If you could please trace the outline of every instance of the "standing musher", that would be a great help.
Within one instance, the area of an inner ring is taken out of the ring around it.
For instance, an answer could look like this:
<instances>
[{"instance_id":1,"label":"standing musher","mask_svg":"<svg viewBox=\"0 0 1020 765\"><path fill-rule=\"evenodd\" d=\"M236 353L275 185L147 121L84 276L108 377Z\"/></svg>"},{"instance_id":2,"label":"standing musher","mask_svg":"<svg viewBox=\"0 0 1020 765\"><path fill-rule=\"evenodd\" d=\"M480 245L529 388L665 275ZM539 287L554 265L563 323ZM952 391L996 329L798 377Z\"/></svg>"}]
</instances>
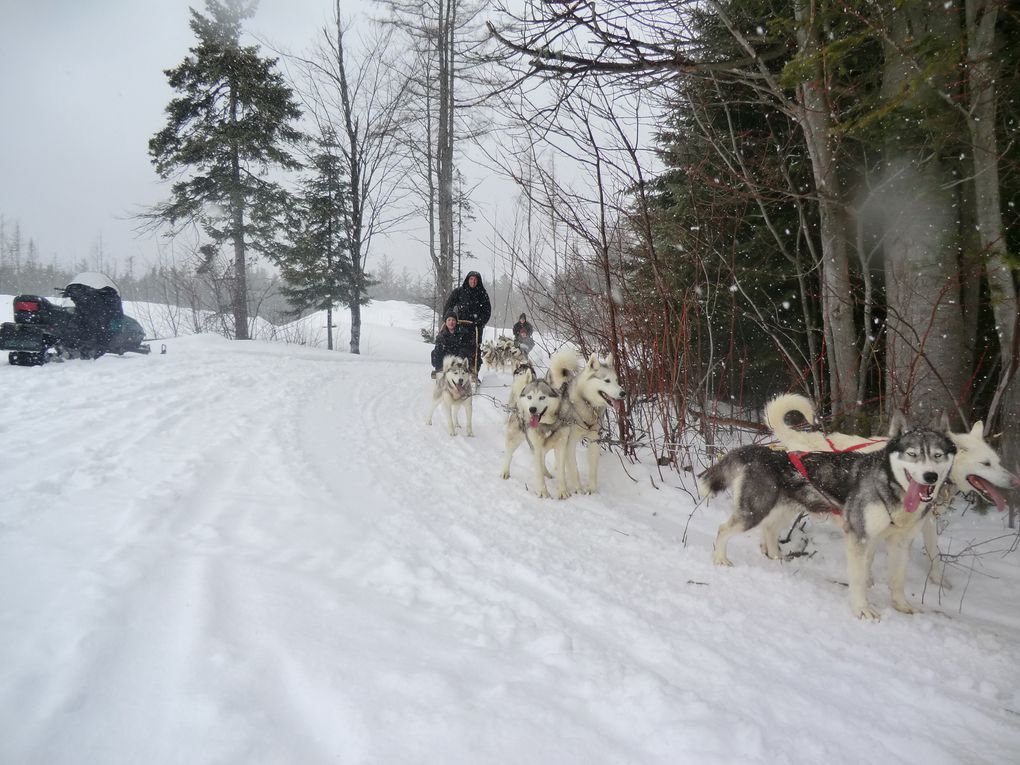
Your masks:
<instances>
[{"instance_id":1,"label":"standing musher","mask_svg":"<svg viewBox=\"0 0 1020 765\"><path fill-rule=\"evenodd\" d=\"M460 324L468 326L473 343L472 356L472 370L476 380L482 362L479 352L480 343L485 327L491 317L491 305L489 297L483 285L480 273L472 270L467 275L462 285L452 291L444 307L444 316L452 311L456 312Z\"/></svg>"}]
</instances>

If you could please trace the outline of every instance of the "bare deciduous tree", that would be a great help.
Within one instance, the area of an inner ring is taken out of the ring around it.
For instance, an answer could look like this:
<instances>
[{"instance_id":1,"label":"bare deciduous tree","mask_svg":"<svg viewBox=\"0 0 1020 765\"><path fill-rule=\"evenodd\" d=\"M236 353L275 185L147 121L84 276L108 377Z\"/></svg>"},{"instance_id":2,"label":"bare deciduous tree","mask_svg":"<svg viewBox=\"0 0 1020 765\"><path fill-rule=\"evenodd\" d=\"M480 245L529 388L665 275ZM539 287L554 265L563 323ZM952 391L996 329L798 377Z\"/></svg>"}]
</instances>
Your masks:
<instances>
[{"instance_id":1,"label":"bare deciduous tree","mask_svg":"<svg viewBox=\"0 0 1020 765\"><path fill-rule=\"evenodd\" d=\"M335 0L332 26L322 28L315 54L299 59L307 75L305 85L298 90L321 131L326 129L337 138L350 185L350 208L348 237L354 269L355 289L348 304L351 314L350 348L352 353L360 353L361 298L366 295L369 284L367 268L373 242L380 235L400 224L408 214L401 208L403 152L399 134L408 82L393 62L393 31L383 29L370 38L363 39L361 47L353 52L350 43L350 25L342 20L339 0Z\"/></svg>"}]
</instances>

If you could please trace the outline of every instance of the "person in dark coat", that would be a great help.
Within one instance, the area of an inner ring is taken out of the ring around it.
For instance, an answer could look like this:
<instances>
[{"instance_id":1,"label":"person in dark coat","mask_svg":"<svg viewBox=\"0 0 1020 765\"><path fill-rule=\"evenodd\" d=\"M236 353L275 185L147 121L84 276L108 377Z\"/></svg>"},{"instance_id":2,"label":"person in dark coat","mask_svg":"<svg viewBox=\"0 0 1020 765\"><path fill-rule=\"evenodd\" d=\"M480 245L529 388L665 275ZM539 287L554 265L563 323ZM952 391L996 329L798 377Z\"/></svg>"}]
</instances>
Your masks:
<instances>
[{"instance_id":1,"label":"person in dark coat","mask_svg":"<svg viewBox=\"0 0 1020 765\"><path fill-rule=\"evenodd\" d=\"M78 348L84 358L98 358L108 350L114 334L119 330L124 316L121 298L115 289L111 287L96 288L83 284L71 283L64 290L64 296L70 298L74 305L78 332Z\"/></svg>"},{"instance_id":2,"label":"person in dark coat","mask_svg":"<svg viewBox=\"0 0 1020 765\"><path fill-rule=\"evenodd\" d=\"M449 355L470 359L473 349L472 343L466 326L459 325L456 312L450 311L444 316L444 324L437 334L435 347L431 354L431 361L433 369L432 378L436 377L438 372L442 370L444 358Z\"/></svg>"},{"instance_id":3,"label":"person in dark coat","mask_svg":"<svg viewBox=\"0 0 1020 765\"><path fill-rule=\"evenodd\" d=\"M485 327L491 317L491 305L489 297L483 285L480 273L473 270L467 274L462 285L452 291L444 307L444 316L454 310L462 326L466 326L473 341L473 348L471 356L472 368L476 373L482 364L478 351Z\"/></svg>"},{"instance_id":4,"label":"person in dark coat","mask_svg":"<svg viewBox=\"0 0 1020 765\"><path fill-rule=\"evenodd\" d=\"M512 326L512 333L515 345L521 349L527 355L534 346L533 331L533 326L528 321L525 313L521 313L518 321Z\"/></svg>"}]
</instances>

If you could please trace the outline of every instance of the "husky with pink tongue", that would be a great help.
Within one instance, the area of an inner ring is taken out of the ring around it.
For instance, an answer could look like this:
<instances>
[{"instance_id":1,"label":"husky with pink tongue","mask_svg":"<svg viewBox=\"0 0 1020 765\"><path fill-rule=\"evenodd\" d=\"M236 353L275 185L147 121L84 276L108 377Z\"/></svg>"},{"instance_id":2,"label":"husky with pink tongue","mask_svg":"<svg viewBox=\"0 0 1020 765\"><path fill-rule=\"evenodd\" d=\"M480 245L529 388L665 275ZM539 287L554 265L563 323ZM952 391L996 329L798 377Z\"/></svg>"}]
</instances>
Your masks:
<instances>
[{"instance_id":1,"label":"husky with pink tongue","mask_svg":"<svg viewBox=\"0 0 1020 765\"><path fill-rule=\"evenodd\" d=\"M952 467L957 447L948 435L948 422L944 419L937 427L912 429L899 412L892 419L888 441L876 452L782 452L760 445L736 447L698 477L703 497L728 489L733 493L731 516L718 529L713 555L716 564L731 565L726 550L729 538L755 527L761 527L764 552L770 557L779 558L777 529L786 525L801 511L809 511L815 518L839 517L846 532L849 588L852 613L859 617L877 619L878 614L867 601L870 563L879 542L887 542L889 584L893 607L907 614L916 610L905 598L904 585L909 545L920 529Z\"/></svg>"},{"instance_id":2,"label":"husky with pink tongue","mask_svg":"<svg viewBox=\"0 0 1020 765\"><path fill-rule=\"evenodd\" d=\"M860 618L878 619L878 614L868 602L867 592L875 546L882 541L886 541L889 587L894 609L904 613L916 613L917 609L907 601L904 590L906 571L910 544L919 531L952 467L957 449L950 435L948 419L943 417L937 429L910 429L903 415L897 411L892 418L888 443L876 455L885 454L886 469L901 491L890 493L882 481L864 480L848 498L845 509L848 576L852 611Z\"/></svg>"},{"instance_id":3,"label":"husky with pink tongue","mask_svg":"<svg viewBox=\"0 0 1020 765\"><path fill-rule=\"evenodd\" d=\"M932 512L928 513L922 529L925 550L929 563L929 580L943 588L950 588L945 562L939 552L934 515L947 511L955 493L976 494L1000 511L1006 509L1006 500L1000 489L1020 489L1020 478L1005 468L1000 457L983 436L984 424L979 421L968 431L952 431L949 435L956 447L956 454L946 484L947 490L940 491ZM865 437L839 432L824 432L818 427L814 404L800 394L783 394L769 401L764 412L766 420L783 449L793 452L868 452L883 449L889 438L882 436Z\"/></svg>"},{"instance_id":4,"label":"husky with pink tongue","mask_svg":"<svg viewBox=\"0 0 1020 765\"><path fill-rule=\"evenodd\" d=\"M513 403L506 427L504 462L500 475L504 479L509 479L512 456L522 442L526 441L530 447L534 470L535 491L539 497L550 497L545 480L548 473L545 461L547 452L553 451L555 455L557 486L556 498L563 499L569 496L566 486L565 469L565 452L570 432L570 422L560 417L561 393L546 381L534 379L533 371L525 370L522 378L528 380Z\"/></svg>"}]
</instances>

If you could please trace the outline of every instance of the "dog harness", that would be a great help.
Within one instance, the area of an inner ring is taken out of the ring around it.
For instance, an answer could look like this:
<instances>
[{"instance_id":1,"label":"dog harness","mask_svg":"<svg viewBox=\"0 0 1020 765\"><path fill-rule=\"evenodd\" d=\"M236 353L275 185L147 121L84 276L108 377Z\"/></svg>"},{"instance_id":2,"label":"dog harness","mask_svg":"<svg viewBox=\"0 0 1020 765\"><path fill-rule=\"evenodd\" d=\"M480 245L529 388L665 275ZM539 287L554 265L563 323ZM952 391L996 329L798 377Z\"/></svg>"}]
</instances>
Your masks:
<instances>
[{"instance_id":1,"label":"dog harness","mask_svg":"<svg viewBox=\"0 0 1020 765\"><path fill-rule=\"evenodd\" d=\"M803 451L788 452L788 458L797 471L802 475L809 485L831 504L830 512L835 515L842 515L842 509L823 491L813 484L801 456L810 452ZM826 435L824 438L833 453L844 453L853 452L875 444L883 443L885 439L871 439L840 450Z\"/></svg>"},{"instance_id":2,"label":"dog harness","mask_svg":"<svg viewBox=\"0 0 1020 765\"><path fill-rule=\"evenodd\" d=\"M884 439L873 439L853 445L844 449L837 448L833 442L827 437L824 437L832 452L839 453L856 451L875 444L884 443Z\"/></svg>"},{"instance_id":3,"label":"dog harness","mask_svg":"<svg viewBox=\"0 0 1020 765\"><path fill-rule=\"evenodd\" d=\"M824 499L831 504L829 510L832 515L842 516L842 509L830 496L815 485L811 479L805 466L801 456L810 452L797 451L799 452L788 452L787 455L790 462L803 477L808 484Z\"/></svg>"},{"instance_id":4,"label":"dog harness","mask_svg":"<svg viewBox=\"0 0 1020 765\"><path fill-rule=\"evenodd\" d=\"M597 409L587 401L583 399L579 403L571 402L576 414L576 417L571 418L576 424L584 426L587 430L591 431L600 430L599 424L600 420ZM586 406L591 413L592 419L591 423L587 422L579 410L579 404Z\"/></svg>"}]
</instances>

